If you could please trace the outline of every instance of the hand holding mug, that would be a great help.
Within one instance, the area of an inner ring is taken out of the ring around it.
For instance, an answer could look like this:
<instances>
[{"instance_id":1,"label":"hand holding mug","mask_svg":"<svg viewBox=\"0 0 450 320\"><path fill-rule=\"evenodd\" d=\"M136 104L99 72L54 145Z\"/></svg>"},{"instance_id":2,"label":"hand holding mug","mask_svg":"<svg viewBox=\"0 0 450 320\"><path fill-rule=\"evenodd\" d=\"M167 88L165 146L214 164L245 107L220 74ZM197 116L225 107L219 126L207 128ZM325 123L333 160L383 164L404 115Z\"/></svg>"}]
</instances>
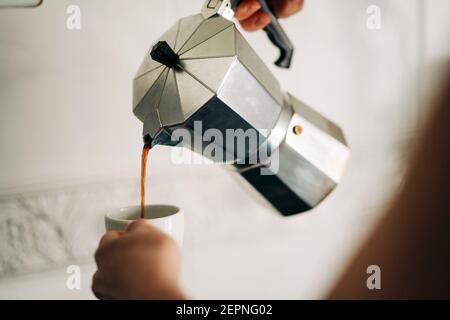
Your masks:
<instances>
[{"instance_id":1,"label":"hand holding mug","mask_svg":"<svg viewBox=\"0 0 450 320\"><path fill-rule=\"evenodd\" d=\"M107 215L105 219L107 232L102 238L95 254L95 258L98 269L93 278L92 289L95 295L101 299L165 299L169 300L185 298L179 286L179 280L181 260L179 246L182 242L183 234L183 214L178 207L163 205L147 205L145 213L145 219L139 219L140 211L138 206L123 208L111 214Z\"/></svg>"}]
</instances>

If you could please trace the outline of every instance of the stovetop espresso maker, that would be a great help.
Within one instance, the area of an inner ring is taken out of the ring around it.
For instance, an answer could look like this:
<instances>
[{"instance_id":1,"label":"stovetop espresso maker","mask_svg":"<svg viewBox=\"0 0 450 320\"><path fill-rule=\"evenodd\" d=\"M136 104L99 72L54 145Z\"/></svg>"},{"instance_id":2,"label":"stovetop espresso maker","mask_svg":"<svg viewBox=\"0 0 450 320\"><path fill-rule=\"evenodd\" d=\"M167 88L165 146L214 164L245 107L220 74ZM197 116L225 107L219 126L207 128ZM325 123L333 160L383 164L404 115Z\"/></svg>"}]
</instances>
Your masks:
<instances>
[{"instance_id":1,"label":"stovetop espresso maker","mask_svg":"<svg viewBox=\"0 0 450 320\"><path fill-rule=\"evenodd\" d=\"M133 82L133 111L136 117L144 123L143 137L145 142L153 145L163 145L187 147L219 163L225 163L245 179L277 210L284 215L290 215L306 211L318 205L339 183L348 159L349 151L341 129L290 94L282 91L277 80L240 33L233 22L234 9L240 1L218 0L206 0L200 14L182 18L148 49ZM293 52L293 47L266 1L260 1L262 9L272 16L272 23L264 29L272 43L280 49L280 56L275 64L288 69ZM188 138L186 132L191 134Z\"/></svg>"}]
</instances>

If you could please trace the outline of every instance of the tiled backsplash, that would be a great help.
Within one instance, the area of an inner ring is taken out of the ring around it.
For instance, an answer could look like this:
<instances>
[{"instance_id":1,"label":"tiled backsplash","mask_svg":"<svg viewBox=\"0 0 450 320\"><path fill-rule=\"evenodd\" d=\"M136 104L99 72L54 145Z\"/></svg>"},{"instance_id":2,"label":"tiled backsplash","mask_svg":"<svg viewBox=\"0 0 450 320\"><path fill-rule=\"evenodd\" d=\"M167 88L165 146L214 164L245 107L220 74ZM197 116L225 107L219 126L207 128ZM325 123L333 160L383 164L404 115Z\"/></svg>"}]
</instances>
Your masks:
<instances>
[{"instance_id":1,"label":"tiled backsplash","mask_svg":"<svg viewBox=\"0 0 450 320\"><path fill-rule=\"evenodd\" d=\"M103 214L109 209L121 203L133 203L132 199L137 199L137 188L128 182L65 188L29 193L0 196L0 277L12 274L54 267L66 262L91 256L104 229L103 222Z\"/></svg>"}]
</instances>

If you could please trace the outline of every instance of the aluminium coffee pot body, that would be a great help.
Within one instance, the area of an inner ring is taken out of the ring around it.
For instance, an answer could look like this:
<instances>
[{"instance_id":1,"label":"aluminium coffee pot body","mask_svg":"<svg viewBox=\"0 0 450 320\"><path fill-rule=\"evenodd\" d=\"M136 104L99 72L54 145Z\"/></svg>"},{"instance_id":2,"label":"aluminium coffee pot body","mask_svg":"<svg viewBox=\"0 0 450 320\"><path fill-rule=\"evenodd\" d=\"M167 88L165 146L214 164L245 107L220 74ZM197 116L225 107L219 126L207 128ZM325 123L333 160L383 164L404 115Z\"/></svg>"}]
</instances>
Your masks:
<instances>
[{"instance_id":1,"label":"aluminium coffee pot body","mask_svg":"<svg viewBox=\"0 0 450 320\"><path fill-rule=\"evenodd\" d=\"M187 147L219 163L226 163L246 180L277 210L284 215L290 215L306 211L314 207L326 197L340 181L350 152L340 128L288 93L284 93L273 75L230 20L233 14L228 1L218 0L205 3L201 14L182 18L149 49L135 77L133 85L133 112L144 124L143 136L146 143Z\"/></svg>"}]
</instances>

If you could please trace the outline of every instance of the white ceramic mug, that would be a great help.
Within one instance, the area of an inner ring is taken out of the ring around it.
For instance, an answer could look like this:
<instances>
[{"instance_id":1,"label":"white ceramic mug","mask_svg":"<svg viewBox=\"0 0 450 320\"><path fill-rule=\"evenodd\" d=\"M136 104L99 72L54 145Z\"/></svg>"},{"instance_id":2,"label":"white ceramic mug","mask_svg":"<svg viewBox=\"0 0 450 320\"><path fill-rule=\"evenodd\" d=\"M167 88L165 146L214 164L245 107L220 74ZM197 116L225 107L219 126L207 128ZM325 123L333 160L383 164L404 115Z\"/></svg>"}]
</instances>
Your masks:
<instances>
[{"instance_id":1,"label":"white ceramic mug","mask_svg":"<svg viewBox=\"0 0 450 320\"><path fill-rule=\"evenodd\" d=\"M169 205L145 205L145 221L161 230L174 238L179 245L182 247L184 231L184 215L181 209L175 206ZM130 223L140 218L140 206L130 206L126 207L120 208L110 213L105 216L105 223L106 231L110 231L114 230L119 231L124 231Z\"/></svg>"}]
</instances>

